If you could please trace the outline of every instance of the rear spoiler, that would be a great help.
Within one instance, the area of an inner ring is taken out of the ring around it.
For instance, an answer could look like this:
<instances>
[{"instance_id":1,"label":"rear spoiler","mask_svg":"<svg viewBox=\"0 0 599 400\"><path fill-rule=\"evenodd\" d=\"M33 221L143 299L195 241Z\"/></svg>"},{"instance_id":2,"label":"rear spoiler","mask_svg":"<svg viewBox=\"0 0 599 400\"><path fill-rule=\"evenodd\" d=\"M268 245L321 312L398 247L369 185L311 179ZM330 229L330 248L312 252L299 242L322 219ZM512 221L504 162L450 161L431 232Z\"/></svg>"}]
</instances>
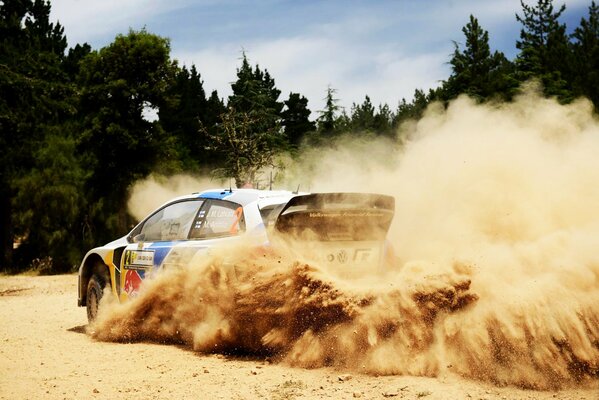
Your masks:
<instances>
[{"instance_id":1,"label":"rear spoiler","mask_svg":"<svg viewBox=\"0 0 599 400\"><path fill-rule=\"evenodd\" d=\"M392 196L364 193L316 193L293 197L281 210L275 222L275 231L282 234L291 235L297 239L327 241L350 240L384 240L394 215L395 200Z\"/></svg>"}]
</instances>

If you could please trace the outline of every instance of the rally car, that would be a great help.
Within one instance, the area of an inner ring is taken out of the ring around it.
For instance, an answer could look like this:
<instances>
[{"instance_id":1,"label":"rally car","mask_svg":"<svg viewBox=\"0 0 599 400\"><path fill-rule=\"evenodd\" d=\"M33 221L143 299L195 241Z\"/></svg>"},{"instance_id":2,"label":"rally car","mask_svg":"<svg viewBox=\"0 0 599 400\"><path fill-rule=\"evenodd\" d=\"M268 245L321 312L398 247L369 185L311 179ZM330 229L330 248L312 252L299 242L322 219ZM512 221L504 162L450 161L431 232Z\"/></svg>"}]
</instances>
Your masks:
<instances>
[{"instance_id":1,"label":"rally car","mask_svg":"<svg viewBox=\"0 0 599 400\"><path fill-rule=\"evenodd\" d=\"M274 244L273 238L282 237L295 244L310 242L308 246L298 246L298 250L310 247L309 261L347 269L363 267L382 269L389 254L385 239L394 213L394 198L387 195L355 193L302 193L283 191L244 189L216 189L175 198L160 207L143 220L127 235L103 246L92 249L85 256L79 268L78 305L87 307L88 321L95 319L99 302L106 286L121 302L137 294L144 279L159 269L186 265L198 257L204 257L215 247L234 243L249 235L264 248ZM300 250L298 257L306 253Z\"/></svg>"}]
</instances>

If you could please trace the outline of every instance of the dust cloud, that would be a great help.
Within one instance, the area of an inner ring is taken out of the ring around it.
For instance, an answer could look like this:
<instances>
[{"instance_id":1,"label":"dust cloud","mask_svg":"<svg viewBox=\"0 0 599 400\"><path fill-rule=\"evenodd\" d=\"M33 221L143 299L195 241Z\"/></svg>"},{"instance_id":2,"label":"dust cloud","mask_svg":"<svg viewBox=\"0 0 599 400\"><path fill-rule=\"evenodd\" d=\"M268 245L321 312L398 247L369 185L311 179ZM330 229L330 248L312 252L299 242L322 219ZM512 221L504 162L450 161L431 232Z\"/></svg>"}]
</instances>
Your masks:
<instances>
[{"instance_id":1,"label":"dust cloud","mask_svg":"<svg viewBox=\"0 0 599 400\"><path fill-rule=\"evenodd\" d=\"M124 341L145 340L186 343L198 351L264 354L293 366L311 368L330 366L372 374L402 374L437 376L452 373L497 384L539 389L553 389L597 383L599 375L599 167L599 123L587 100L564 105L539 96L531 87L512 103L480 105L463 96L445 108L433 104L421 120L404 125L398 133L398 141L339 141L333 149L305 151L299 163L287 166L289 183L302 178L312 191L352 191L385 193L396 197L396 212L389 236L398 264L380 276L369 270L351 280L341 279L322 266L299 262L283 252L266 257L249 249L226 250L184 269L168 270L147 281L145 291L130 303L104 305L90 331L97 340Z\"/></svg>"},{"instance_id":2,"label":"dust cloud","mask_svg":"<svg viewBox=\"0 0 599 400\"><path fill-rule=\"evenodd\" d=\"M208 178L198 177L184 174L174 175L175 176L152 175L135 183L130 190L128 205L129 212L136 220L141 220L158 207L168 201L175 197L205 190L216 187L222 187L222 182Z\"/></svg>"}]
</instances>

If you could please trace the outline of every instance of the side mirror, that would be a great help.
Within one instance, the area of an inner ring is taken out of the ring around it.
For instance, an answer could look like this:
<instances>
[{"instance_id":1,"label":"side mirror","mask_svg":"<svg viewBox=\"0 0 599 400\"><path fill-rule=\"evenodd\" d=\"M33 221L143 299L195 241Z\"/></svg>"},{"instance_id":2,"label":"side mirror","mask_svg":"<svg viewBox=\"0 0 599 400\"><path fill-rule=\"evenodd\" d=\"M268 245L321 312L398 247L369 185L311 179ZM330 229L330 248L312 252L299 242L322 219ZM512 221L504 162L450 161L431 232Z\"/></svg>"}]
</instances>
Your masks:
<instances>
[{"instance_id":1,"label":"side mirror","mask_svg":"<svg viewBox=\"0 0 599 400\"><path fill-rule=\"evenodd\" d=\"M137 243L139 242L143 242L145 238L145 233L141 233L136 235L132 238L133 242Z\"/></svg>"}]
</instances>

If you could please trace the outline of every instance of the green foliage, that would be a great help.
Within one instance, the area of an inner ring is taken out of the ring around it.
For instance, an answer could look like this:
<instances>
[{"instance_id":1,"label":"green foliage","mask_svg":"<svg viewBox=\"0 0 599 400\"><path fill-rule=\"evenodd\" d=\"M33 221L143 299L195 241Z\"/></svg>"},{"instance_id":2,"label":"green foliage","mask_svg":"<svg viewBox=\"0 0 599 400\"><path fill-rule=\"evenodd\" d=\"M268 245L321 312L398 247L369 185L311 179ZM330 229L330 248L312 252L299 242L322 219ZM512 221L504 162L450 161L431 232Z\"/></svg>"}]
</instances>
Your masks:
<instances>
[{"instance_id":1,"label":"green foliage","mask_svg":"<svg viewBox=\"0 0 599 400\"><path fill-rule=\"evenodd\" d=\"M475 17L471 15L469 22L462 30L465 36L465 46L462 51L457 42L454 42L455 49L450 62L452 69L452 74L444 84L444 100L450 100L461 94L466 94L471 97L482 101L492 97L500 96L504 98L510 98L516 88L515 82L509 77L512 72L512 65L501 52L490 52L488 32L482 29Z\"/></svg>"},{"instance_id":2,"label":"green foliage","mask_svg":"<svg viewBox=\"0 0 599 400\"><path fill-rule=\"evenodd\" d=\"M387 136L392 136L394 132L393 122L394 116L390 108L387 104L379 104L377 113L374 116L373 126L372 127L374 131Z\"/></svg>"},{"instance_id":3,"label":"green foliage","mask_svg":"<svg viewBox=\"0 0 599 400\"><path fill-rule=\"evenodd\" d=\"M523 12L515 18L522 28L516 46L520 53L513 62L489 47L489 35L472 15L462 30L465 39L463 46L456 42L449 62L452 73L442 85L427 92L417 89L411 101L402 100L394 111L386 104L375 106L368 95L347 112L340 107L334 88L327 87L324 110L319 111L316 122L311 121L307 98L291 91L286 102L279 99L281 93L268 71L251 65L244 53L227 103L214 91L208 97L196 66L180 67L170 57L169 40L142 30L118 36L110 45L95 51L87 44L77 44L65 54L67 42L62 25L50 22L50 2L43 0L0 0L0 182L0 268L16 270L30 265L48 272L66 271L76 265L89 247L111 240L127 230L129 220L124 206L130 184L153 171L202 171L210 168L223 177L233 177L238 187L257 185L262 169L275 166L277 154L302 146L335 145L339 134L360 135L365 142L379 134L393 137L402 123L420 118L431 102L440 101L442 106L463 93L482 102L498 98L509 101L521 83L534 78L542 83L546 94L566 102L578 96L590 97L596 107L599 103L599 8L593 0L586 16L568 37L565 24L559 22L566 6L554 8L552 0L537 0L533 6L521 2ZM13 259L13 244L15 237L20 244Z\"/></svg>"},{"instance_id":4,"label":"green foliage","mask_svg":"<svg viewBox=\"0 0 599 400\"><path fill-rule=\"evenodd\" d=\"M222 177L231 177L235 179L237 187L250 186L256 185L259 171L268 166L274 167L274 155L278 152L288 148L287 138L281 128L281 112L284 104L277 100L281 92L275 87L274 80L267 71L263 71L257 66L252 69L245 54L243 54L242 65L237 71L237 80L231 85L233 93L229 98L227 111L221 115L221 121L217 126L214 134L210 135L212 143L210 149L216 152L224 160L222 168L216 168L213 172Z\"/></svg>"},{"instance_id":5,"label":"green foliage","mask_svg":"<svg viewBox=\"0 0 599 400\"><path fill-rule=\"evenodd\" d=\"M326 102L324 110L319 111L319 116L317 119L317 126L319 134L329 136L335 133L336 125L336 121L340 108L337 104L339 100L334 97L336 90L329 86L327 89L327 93L325 99Z\"/></svg>"},{"instance_id":6,"label":"green foliage","mask_svg":"<svg viewBox=\"0 0 599 400\"><path fill-rule=\"evenodd\" d=\"M78 159L75 140L63 134L60 129L54 128L49 131L45 139L34 153L35 165L29 172L16 180L17 193L14 209L18 219L16 223L16 235L24 240L16 252L17 264L27 265L41 254L52 258L52 272L69 270L80 261L83 235L80 214L86 203L83 188L86 173Z\"/></svg>"},{"instance_id":7,"label":"green foliage","mask_svg":"<svg viewBox=\"0 0 599 400\"><path fill-rule=\"evenodd\" d=\"M574 40L573 47L573 60L574 65L573 69L577 72L574 76L573 81L574 90L576 95L582 95L588 97L594 104L596 110L599 110L599 7L593 0L589 8L588 19L582 18L579 27L577 27L572 35Z\"/></svg>"},{"instance_id":8,"label":"green foliage","mask_svg":"<svg viewBox=\"0 0 599 400\"><path fill-rule=\"evenodd\" d=\"M515 45L520 51L516 59L517 72L516 77L521 83L534 77L542 82L546 96L556 96L563 101L570 101L572 97L569 83L564 79L571 75L571 57L565 24L560 23L559 19L566 7L564 3L556 12L553 6L553 0L537 0L537 4L533 6L526 5L521 1L523 16L516 15L516 20L522 24L519 41Z\"/></svg>"},{"instance_id":9,"label":"green foliage","mask_svg":"<svg viewBox=\"0 0 599 400\"><path fill-rule=\"evenodd\" d=\"M237 71L237 79L231 86L233 93L228 100L228 107L233 109L240 113L245 113L254 120L254 124L250 129L255 132L278 131L280 127L281 112L283 108L283 103L278 101L281 92L276 88L274 79L270 75L267 70L262 71L257 64L253 70L244 52L241 66Z\"/></svg>"},{"instance_id":10,"label":"green foliage","mask_svg":"<svg viewBox=\"0 0 599 400\"><path fill-rule=\"evenodd\" d=\"M351 110L351 115L350 126L352 131L371 131L374 129L375 115L375 108L372 104L369 96L367 94L363 103L359 105L353 103Z\"/></svg>"},{"instance_id":11,"label":"green foliage","mask_svg":"<svg viewBox=\"0 0 599 400\"><path fill-rule=\"evenodd\" d=\"M18 197L22 195L22 183L38 165L38 151L45 146L45 139L50 131L59 129L60 125L74 113L72 97L75 91L66 82L66 78L61 66L66 44L62 26L49 22L50 5L47 1L14 0L2 2L0 6L0 97L0 189L1 206L0 211L0 268L7 269L13 268L13 243L15 233L22 233L24 229L23 223L29 210L23 209ZM32 237L21 237L24 244L34 247L38 245Z\"/></svg>"},{"instance_id":12,"label":"green foliage","mask_svg":"<svg viewBox=\"0 0 599 400\"><path fill-rule=\"evenodd\" d=\"M363 136L386 135L391 135L393 132L393 122L394 116L387 104L379 105L377 109L372 103L370 98L367 94L362 104L353 103L350 115L342 113L336 123L336 129L340 132L350 132L354 134L358 134Z\"/></svg>"},{"instance_id":13,"label":"green foliage","mask_svg":"<svg viewBox=\"0 0 599 400\"><path fill-rule=\"evenodd\" d=\"M307 106L309 100L298 93L290 93L288 100L284 101L285 110L281 112L282 124L287 139L290 144L297 147L300 143L303 137L308 133L316 130L316 124L308 119L311 113Z\"/></svg>"},{"instance_id":14,"label":"green foliage","mask_svg":"<svg viewBox=\"0 0 599 400\"><path fill-rule=\"evenodd\" d=\"M414 95L412 103L407 103L405 99L402 99L398 106L393 123L394 126L398 126L405 121L416 119L419 119L432 99L430 95L428 97L421 89L416 89Z\"/></svg>"},{"instance_id":15,"label":"green foliage","mask_svg":"<svg viewBox=\"0 0 599 400\"><path fill-rule=\"evenodd\" d=\"M191 171L198 170L201 165L211 162L214 158L210 152L206 151L207 136L202 128L211 126L216 121L210 121L208 103L201 78L195 67L193 65L189 71L184 67L176 72L174 82L167 88L168 100L159 110L160 122L167 135L173 138L175 142L175 147L184 170Z\"/></svg>"},{"instance_id":16,"label":"green foliage","mask_svg":"<svg viewBox=\"0 0 599 400\"><path fill-rule=\"evenodd\" d=\"M91 46L85 42L83 45L78 44L73 48L69 49L67 56L64 59L62 63L62 68L67 75L70 81L75 81L80 72L80 64L83 59L91 52Z\"/></svg>"},{"instance_id":17,"label":"green foliage","mask_svg":"<svg viewBox=\"0 0 599 400\"><path fill-rule=\"evenodd\" d=\"M220 117L222 121L218 128L217 133L212 136L212 144L215 150L223 156L223 166L213 171L222 178L231 177L235 180L235 184L239 188L256 186L260 171L266 167L276 167L274 160L279 146L277 142L279 136L274 127L269 131L256 131L254 127L262 122L255 117L246 112L238 112L232 108Z\"/></svg>"},{"instance_id":18,"label":"green foliage","mask_svg":"<svg viewBox=\"0 0 599 400\"><path fill-rule=\"evenodd\" d=\"M126 199L128 186L136 180L148 174L158 165L163 165L175 160L172 139L167 137L159 122L145 116L148 111L159 110L168 103L167 90L172 83L176 70L170 59L170 48L168 40L143 31L130 31L128 35L118 35L114 42L99 51L90 53L81 63L79 82L82 88L79 106L79 111L83 126L79 148L84 153L87 166L91 173L85 188L96 203L90 203L89 217L94 227L95 240L104 241L124 233L127 229Z\"/></svg>"}]
</instances>

